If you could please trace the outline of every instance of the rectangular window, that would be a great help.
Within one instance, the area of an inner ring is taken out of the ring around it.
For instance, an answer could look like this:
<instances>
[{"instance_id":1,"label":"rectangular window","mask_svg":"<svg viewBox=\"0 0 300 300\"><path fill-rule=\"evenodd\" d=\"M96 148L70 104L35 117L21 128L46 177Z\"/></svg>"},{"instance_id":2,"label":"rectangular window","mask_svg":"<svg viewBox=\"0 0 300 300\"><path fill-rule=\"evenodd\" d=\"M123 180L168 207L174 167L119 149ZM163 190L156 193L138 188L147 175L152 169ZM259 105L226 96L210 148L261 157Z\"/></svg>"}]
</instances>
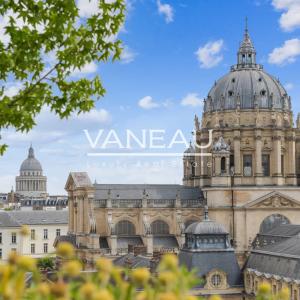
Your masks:
<instances>
[{"instance_id":1,"label":"rectangular window","mask_svg":"<svg viewBox=\"0 0 300 300\"><path fill-rule=\"evenodd\" d=\"M44 243L43 247L44 249L44 253L48 253L48 243Z\"/></svg>"},{"instance_id":2,"label":"rectangular window","mask_svg":"<svg viewBox=\"0 0 300 300\"><path fill-rule=\"evenodd\" d=\"M0 259L2 259L2 248L0 248Z\"/></svg>"},{"instance_id":3,"label":"rectangular window","mask_svg":"<svg viewBox=\"0 0 300 300\"><path fill-rule=\"evenodd\" d=\"M281 173L284 177L284 155L281 155Z\"/></svg>"},{"instance_id":4,"label":"rectangular window","mask_svg":"<svg viewBox=\"0 0 300 300\"><path fill-rule=\"evenodd\" d=\"M44 229L44 239L48 239L48 229Z\"/></svg>"},{"instance_id":5,"label":"rectangular window","mask_svg":"<svg viewBox=\"0 0 300 300\"><path fill-rule=\"evenodd\" d=\"M270 156L265 154L263 154L262 157L262 172L264 176L270 176Z\"/></svg>"},{"instance_id":6,"label":"rectangular window","mask_svg":"<svg viewBox=\"0 0 300 300\"><path fill-rule=\"evenodd\" d=\"M61 230L60 229L56 229L56 235L58 238L61 234Z\"/></svg>"},{"instance_id":7,"label":"rectangular window","mask_svg":"<svg viewBox=\"0 0 300 300\"><path fill-rule=\"evenodd\" d=\"M243 155L243 172L244 176L252 176L252 156L251 154L249 155Z\"/></svg>"},{"instance_id":8,"label":"rectangular window","mask_svg":"<svg viewBox=\"0 0 300 300\"><path fill-rule=\"evenodd\" d=\"M31 229L31 240L35 240L35 230L33 229Z\"/></svg>"},{"instance_id":9,"label":"rectangular window","mask_svg":"<svg viewBox=\"0 0 300 300\"><path fill-rule=\"evenodd\" d=\"M35 254L35 244L31 244L31 254Z\"/></svg>"},{"instance_id":10,"label":"rectangular window","mask_svg":"<svg viewBox=\"0 0 300 300\"><path fill-rule=\"evenodd\" d=\"M16 244L17 242L17 236L15 232L14 231L11 235L11 242L12 244Z\"/></svg>"},{"instance_id":11,"label":"rectangular window","mask_svg":"<svg viewBox=\"0 0 300 300\"><path fill-rule=\"evenodd\" d=\"M0 232L0 244L2 244L2 232Z\"/></svg>"}]
</instances>

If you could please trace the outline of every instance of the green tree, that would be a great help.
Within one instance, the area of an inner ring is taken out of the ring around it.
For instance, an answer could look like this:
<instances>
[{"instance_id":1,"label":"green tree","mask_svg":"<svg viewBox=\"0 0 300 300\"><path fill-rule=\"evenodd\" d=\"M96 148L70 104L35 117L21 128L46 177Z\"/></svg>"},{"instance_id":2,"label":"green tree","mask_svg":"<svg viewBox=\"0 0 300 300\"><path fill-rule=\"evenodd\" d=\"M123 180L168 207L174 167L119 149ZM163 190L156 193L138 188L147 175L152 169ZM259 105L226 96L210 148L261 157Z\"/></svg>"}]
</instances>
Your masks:
<instances>
[{"instance_id":1,"label":"green tree","mask_svg":"<svg viewBox=\"0 0 300 300\"><path fill-rule=\"evenodd\" d=\"M119 59L122 50L120 41L116 37L125 20L125 0L98 0L98 8L92 16L82 18L75 0L0 0L0 19L9 18L8 25L0 29L0 130L11 127L17 131L26 132L33 128L35 124L35 118L40 112L43 106L47 106L61 118L66 118L73 113L88 112L94 105L95 101L104 95L105 90L98 75L91 79L73 77L72 72L82 69L85 65L94 61L103 62ZM11 96L6 92L8 88L8 82L18 82L20 89L16 95ZM4 152L7 146L0 144L0 155ZM55 58L49 62L48 57Z\"/></svg>"}]
</instances>

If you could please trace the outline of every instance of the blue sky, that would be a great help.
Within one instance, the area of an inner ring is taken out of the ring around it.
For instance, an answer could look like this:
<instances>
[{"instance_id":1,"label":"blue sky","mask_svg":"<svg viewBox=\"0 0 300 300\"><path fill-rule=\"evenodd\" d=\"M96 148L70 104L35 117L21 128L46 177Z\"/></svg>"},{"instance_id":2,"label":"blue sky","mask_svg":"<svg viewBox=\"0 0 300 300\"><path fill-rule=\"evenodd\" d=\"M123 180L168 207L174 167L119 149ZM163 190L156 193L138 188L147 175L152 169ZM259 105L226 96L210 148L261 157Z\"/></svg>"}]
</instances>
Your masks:
<instances>
[{"instance_id":1,"label":"blue sky","mask_svg":"<svg viewBox=\"0 0 300 300\"><path fill-rule=\"evenodd\" d=\"M3 141L9 144L9 149L0 160L0 192L7 192L14 184L14 178L18 173L20 164L27 155L27 150L31 142L48 178L48 190L51 194L64 193L64 184L70 171L88 171L92 180L102 183L180 183L182 176L181 158L141 158L91 158L86 155L91 150L83 130L88 129L92 137L96 136L99 129L105 129L105 133L114 128L123 137L126 129L130 129L138 134L144 129L164 129L168 140L177 129L183 130L187 139L191 137L194 114L201 116L202 108L202 100L207 94L214 81L229 71L230 66L236 63L236 53L243 34L245 17L248 16L250 34L257 51L257 62L263 64L266 71L279 78L291 96L295 118L300 108L299 98L300 90L300 0L183 0L179 1L163 0L127 0L129 7L126 23L118 36L123 42L125 50L120 62L99 65L91 64L81 71L81 76L92 76L99 72L107 92L104 98L96 104L95 110L85 116L73 117L68 121L60 121L45 109L38 118L37 127L29 133L21 135L10 130L3 133ZM87 16L92 12L95 1L77 0L83 16ZM176 149L184 152L184 145ZM11 83L11 90L15 89L14 83Z\"/></svg>"}]
</instances>

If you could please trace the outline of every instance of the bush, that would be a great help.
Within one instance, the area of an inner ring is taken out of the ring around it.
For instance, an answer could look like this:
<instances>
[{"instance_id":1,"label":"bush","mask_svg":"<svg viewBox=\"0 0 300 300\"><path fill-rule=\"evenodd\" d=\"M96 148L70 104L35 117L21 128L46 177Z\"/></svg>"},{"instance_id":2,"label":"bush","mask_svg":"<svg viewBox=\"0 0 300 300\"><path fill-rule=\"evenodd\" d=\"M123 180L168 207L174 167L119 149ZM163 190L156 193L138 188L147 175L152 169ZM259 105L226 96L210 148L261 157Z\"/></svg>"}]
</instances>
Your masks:
<instances>
[{"instance_id":1,"label":"bush","mask_svg":"<svg viewBox=\"0 0 300 300\"><path fill-rule=\"evenodd\" d=\"M7 300L52 300L56 299L65 300L178 300L195 300L199 298L191 295L192 289L198 282L194 272L190 272L184 267L179 267L177 257L169 254L164 255L157 269L158 275L151 275L148 269L142 268L130 270L117 267L113 265L111 260L104 258L98 259L96 263L96 272L81 272L82 268L81 263L74 258L74 250L70 244L64 243L60 243L57 249L57 253L62 260L61 266L57 272L57 281L53 282L43 281L43 277L38 267L37 261L30 257L17 255L14 251L9 257L8 262L0 265L0 299ZM266 284L259 286L259 293L258 300L289 300L289 293L284 288L276 298L272 298L270 286ZM25 279L28 272L32 273L32 283L27 287L25 283ZM220 300L221 298L217 296L212 296L210 300ZM49 260L43 259L43 263ZM40 259L38 264L42 264Z\"/></svg>"}]
</instances>

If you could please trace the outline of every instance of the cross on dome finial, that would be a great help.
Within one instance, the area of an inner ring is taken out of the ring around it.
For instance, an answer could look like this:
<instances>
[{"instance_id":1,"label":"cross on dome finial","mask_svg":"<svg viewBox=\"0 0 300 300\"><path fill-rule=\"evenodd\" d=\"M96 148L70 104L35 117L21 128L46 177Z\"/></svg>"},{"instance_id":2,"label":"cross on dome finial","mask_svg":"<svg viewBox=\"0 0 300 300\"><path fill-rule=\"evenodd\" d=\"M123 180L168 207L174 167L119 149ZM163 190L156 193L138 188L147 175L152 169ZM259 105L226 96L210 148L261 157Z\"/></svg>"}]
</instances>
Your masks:
<instances>
[{"instance_id":1,"label":"cross on dome finial","mask_svg":"<svg viewBox=\"0 0 300 300\"><path fill-rule=\"evenodd\" d=\"M28 153L28 158L34 158L34 150L32 146L32 142L30 145L30 147Z\"/></svg>"}]
</instances>

